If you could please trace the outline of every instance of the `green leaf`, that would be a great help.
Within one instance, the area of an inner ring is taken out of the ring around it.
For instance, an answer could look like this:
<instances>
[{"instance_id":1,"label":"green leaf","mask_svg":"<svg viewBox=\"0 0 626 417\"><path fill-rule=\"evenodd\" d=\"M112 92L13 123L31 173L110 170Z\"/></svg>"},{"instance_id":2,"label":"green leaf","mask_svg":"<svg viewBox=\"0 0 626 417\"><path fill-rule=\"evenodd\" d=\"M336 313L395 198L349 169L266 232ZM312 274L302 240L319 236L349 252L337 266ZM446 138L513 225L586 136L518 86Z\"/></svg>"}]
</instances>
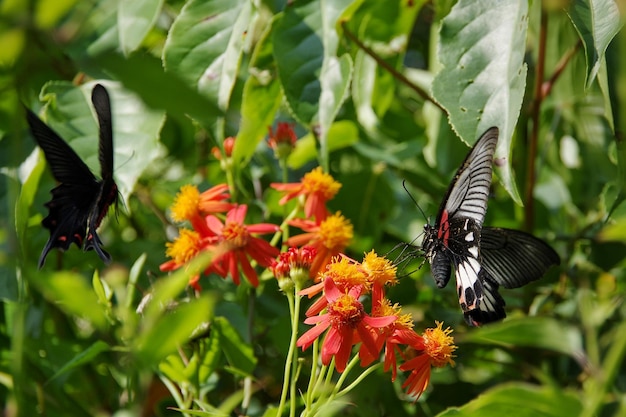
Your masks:
<instances>
[{"instance_id":1,"label":"green leaf","mask_svg":"<svg viewBox=\"0 0 626 417\"><path fill-rule=\"evenodd\" d=\"M200 324L209 320L214 308L215 300L210 296L203 296L188 303L180 304L172 310L164 312L157 320L149 320L143 323L142 331L133 343L136 354L141 361L147 364L156 365L164 358L190 339L194 331Z\"/></svg>"},{"instance_id":2,"label":"green leaf","mask_svg":"<svg viewBox=\"0 0 626 417\"><path fill-rule=\"evenodd\" d=\"M357 143L359 140L359 132L355 123L348 120L342 120L332 124L328 133L327 137L329 152L347 147ZM292 169L299 169L307 163L315 159L316 155L316 140L312 134L308 134L297 140L295 148L288 158L288 166Z\"/></svg>"},{"instance_id":3,"label":"green leaf","mask_svg":"<svg viewBox=\"0 0 626 417\"><path fill-rule=\"evenodd\" d=\"M192 0L185 5L170 29L163 54L163 61L167 71L178 74L192 87L197 89L224 110L227 108L231 93L236 81L246 31L250 22L252 3L244 0Z\"/></svg>"},{"instance_id":4,"label":"green leaf","mask_svg":"<svg viewBox=\"0 0 626 417\"><path fill-rule=\"evenodd\" d=\"M585 354L582 343L582 336L577 328L550 318L536 317L530 317L521 319L512 319L480 328L467 334L463 340L467 342L496 345L524 346L550 350L568 355L576 359L583 358Z\"/></svg>"},{"instance_id":5,"label":"green leaf","mask_svg":"<svg viewBox=\"0 0 626 417\"><path fill-rule=\"evenodd\" d=\"M107 87L111 100L113 123L114 157L115 168L114 175L119 190L128 208L128 200L137 180L144 170L152 164L159 154L159 148L157 138L164 119L163 112L150 110L134 95L120 88L118 84L110 82L99 82ZM99 129L95 114L91 109L91 92L96 82L91 82L78 87L68 82L49 82L42 88L41 97L46 103L46 123L62 137L82 158L96 176L100 174L98 151L99 147Z\"/></svg>"},{"instance_id":6,"label":"green leaf","mask_svg":"<svg viewBox=\"0 0 626 417\"><path fill-rule=\"evenodd\" d=\"M596 78L605 54L607 48L612 39L616 36L622 26L618 7L614 0L575 0L573 6L568 14L578 33L583 43L586 58L587 70L585 85L588 88Z\"/></svg>"},{"instance_id":7,"label":"green leaf","mask_svg":"<svg viewBox=\"0 0 626 417\"><path fill-rule=\"evenodd\" d=\"M212 327L212 331L218 332L220 336L221 346L231 366L247 375L251 375L256 365L257 361L253 351L252 347L245 343L235 329L225 318L219 317L214 320Z\"/></svg>"},{"instance_id":8,"label":"green leaf","mask_svg":"<svg viewBox=\"0 0 626 417\"><path fill-rule=\"evenodd\" d=\"M51 274L39 273L29 274L29 281L38 288L49 301L55 304L67 314L80 317L88 321L95 327L99 329L104 329L108 327L108 322L105 309L99 302L98 298L83 276L72 272L63 271Z\"/></svg>"},{"instance_id":9,"label":"green leaf","mask_svg":"<svg viewBox=\"0 0 626 417\"><path fill-rule=\"evenodd\" d=\"M93 72L105 71L123 84L125 88L138 94L147 105L154 109L163 109L170 115L174 115L180 118L185 118L189 116L209 127L216 118L224 113L218 108L217 104L198 93L197 89L189 87L178 75L164 72L161 61L148 55L133 55L127 59L116 53L108 52L81 63L83 66Z\"/></svg>"},{"instance_id":10,"label":"green leaf","mask_svg":"<svg viewBox=\"0 0 626 417\"><path fill-rule=\"evenodd\" d=\"M16 234L20 239L19 243L21 249L20 253L24 254L27 253L26 230L28 226L30 209L33 204L40 179L45 169L45 160L43 150L32 154L20 167L29 173L21 188L19 196L15 205L15 220Z\"/></svg>"},{"instance_id":11,"label":"green leaf","mask_svg":"<svg viewBox=\"0 0 626 417\"><path fill-rule=\"evenodd\" d=\"M501 130L496 156L510 161L509 155L510 143L523 101L527 70L524 60L528 14L527 1L471 0L460 0L443 21L440 31L439 58L444 68L437 75L433 83L433 97L448 111L450 124L460 137L469 144L473 144L489 127L496 126ZM500 168L496 167L499 178L507 191L517 203L522 203L512 175L510 162Z\"/></svg>"},{"instance_id":12,"label":"green leaf","mask_svg":"<svg viewBox=\"0 0 626 417\"><path fill-rule=\"evenodd\" d=\"M440 417L500 417L508 415L519 417L533 417L540 416L545 417L578 416L582 409L581 400L576 394L549 387L540 387L527 384L512 383L499 386L481 395L476 399L461 407L451 408L437 415Z\"/></svg>"},{"instance_id":13,"label":"green leaf","mask_svg":"<svg viewBox=\"0 0 626 417\"><path fill-rule=\"evenodd\" d=\"M277 69L273 57L273 46L270 35L272 28L271 23L263 34L254 51L248 71L249 75L244 85L241 108L241 125L238 133L233 156L234 160L238 162L234 165L242 167L240 161L249 161L253 154L258 144L267 133L268 127L272 126L275 115L282 101L282 94L277 76Z\"/></svg>"},{"instance_id":14,"label":"green leaf","mask_svg":"<svg viewBox=\"0 0 626 417\"><path fill-rule=\"evenodd\" d=\"M343 8L348 4L347 0L335 1L309 0L293 3L288 6L281 19L276 22L273 33L274 55L278 68L279 75L288 104L293 115L301 124L311 127L319 122L323 123L321 135L325 135L324 126L328 126L345 97L345 89L348 85L351 63L343 57L337 63L336 52L338 40L335 24ZM323 115L320 119L320 106L324 106ZM330 91L331 87L338 90Z\"/></svg>"},{"instance_id":15,"label":"green leaf","mask_svg":"<svg viewBox=\"0 0 626 417\"><path fill-rule=\"evenodd\" d=\"M86 349L82 351L55 373L48 381L49 382L70 371L85 364L92 362L100 353L110 351L110 346L106 343L100 340L99 340Z\"/></svg>"},{"instance_id":16,"label":"green leaf","mask_svg":"<svg viewBox=\"0 0 626 417\"><path fill-rule=\"evenodd\" d=\"M139 47L146 36L156 21L163 5L163 0L134 0L132 1L120 1L118 5L118 21L119 39L122 50L126 56L128 55Z\"/></svg>"}]
</instances>

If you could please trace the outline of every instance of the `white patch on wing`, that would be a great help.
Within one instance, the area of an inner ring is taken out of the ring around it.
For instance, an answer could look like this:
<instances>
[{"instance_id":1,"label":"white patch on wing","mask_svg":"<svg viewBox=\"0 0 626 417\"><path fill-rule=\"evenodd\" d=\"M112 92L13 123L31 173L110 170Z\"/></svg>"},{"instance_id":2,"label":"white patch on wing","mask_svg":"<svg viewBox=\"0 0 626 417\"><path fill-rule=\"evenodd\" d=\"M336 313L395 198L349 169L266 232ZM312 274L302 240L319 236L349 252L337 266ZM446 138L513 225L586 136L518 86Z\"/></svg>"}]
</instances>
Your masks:
<instances>
[{"instance_id":1,"label":"white patch on wing","mask_svg":"<svg viewBox=\"0 0 626 417\"><path fill-rule=\"evenodd\" d=\"M478 246L471 246L468 250L470 254L472 254L474 258L478 258Z\"/></svg>"},{"instance_id":2,"label":"white patch on wing","mask_svg":"<svg viewBox=\"0 0 626 417\"><path fill-rule=\"evenodd\" d=\"M469 242L473 242L474 240L474 234L475 233L471 232L467 234L465 238L465 241Z\"/></svg>"},{"instance_id":3,"label":"white patch on wing","mask_svg":"<svg viewBox=\"0 0 626 417\"><path fill-rule=\"evenodd\" d=\"M459 295L459 302L462 304L466 304L467 310L475 309L479 301L476 297L471 305L467 305L467 301L465 295L468 288L473 292L475 283L478 281L478 274L480 270L480 265L476 258L468 258L457 265L456 274L457 284Z\"/></svg>"}]
</instances>

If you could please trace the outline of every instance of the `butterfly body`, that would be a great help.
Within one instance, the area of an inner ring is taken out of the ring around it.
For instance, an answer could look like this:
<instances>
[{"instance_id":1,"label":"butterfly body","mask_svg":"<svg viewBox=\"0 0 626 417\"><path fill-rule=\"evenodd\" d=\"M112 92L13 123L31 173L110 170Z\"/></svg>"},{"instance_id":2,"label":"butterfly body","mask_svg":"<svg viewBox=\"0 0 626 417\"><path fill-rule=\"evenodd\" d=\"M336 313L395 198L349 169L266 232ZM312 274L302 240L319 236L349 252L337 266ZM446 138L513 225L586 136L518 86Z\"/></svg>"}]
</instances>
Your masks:
<instances>
[{"instance_id":1,"label":"butterfly body","mask_svg":"<svg viewBox=\"0 0 626 417\"><path fill-rule=\"evenodd\" d=\"M99 157L101 168L101 179L96 178L86 165L67 143L32 112L27 109L27 120L34 138L43 151L54 177L60 183L51 191L52 200L45 204L49 211L41 224L50 231L50 237L43 250L39 260L39 268L43 266L46 256L52 248L67 250L73 243L85 250L95 250L104 262L110 262L110 255L101 248L102 243L96 232L111 205L118 202L119 196L117 186L113 178L113 147L110 99L105 88L97 83L92 92L92 102L96 111L100 128Z\"/></svg>"},{"instance_id":2,"label":"butterfly body","mask_svg":"<svg viewBox=\"0 0 626 417\"><path fill-rule=\"evenodd\" d=\"M460 307L468 324L476 326L501 319L507 316L504 309L505 303L498 291L500 284L506 288L516 288L541 277L549 267L560 262L559 257L549 245L529 234L510 229L483 227L492 175L492 164L498 138L498 129L494 127L487 130L476 143L457 172L440 207L435 225L426 224L422 249L431 266L431 272L438 288L446 287L454 267Z\"/></svg>"}]
</instances>

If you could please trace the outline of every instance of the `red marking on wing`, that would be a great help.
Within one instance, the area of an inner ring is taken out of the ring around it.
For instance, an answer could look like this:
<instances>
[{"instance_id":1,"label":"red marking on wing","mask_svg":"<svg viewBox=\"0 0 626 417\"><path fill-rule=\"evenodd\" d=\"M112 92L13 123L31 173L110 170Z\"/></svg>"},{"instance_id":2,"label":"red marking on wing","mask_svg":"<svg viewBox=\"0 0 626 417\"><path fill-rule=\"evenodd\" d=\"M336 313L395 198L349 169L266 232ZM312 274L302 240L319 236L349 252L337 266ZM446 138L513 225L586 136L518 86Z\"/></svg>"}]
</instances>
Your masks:
<instances>
[{"instance_id":1,"label":"red marking on wing","mask_svg":"<svg viewBox=\"0 0 626 417\"><path fill-rule=\"evenodd\" d=\"M450 232L449 227L448 218L448 214L447 210L443 209L438 232L438 238L442 240L445 246L448 246L448 241Z\"/></svg>"}]
</instances>

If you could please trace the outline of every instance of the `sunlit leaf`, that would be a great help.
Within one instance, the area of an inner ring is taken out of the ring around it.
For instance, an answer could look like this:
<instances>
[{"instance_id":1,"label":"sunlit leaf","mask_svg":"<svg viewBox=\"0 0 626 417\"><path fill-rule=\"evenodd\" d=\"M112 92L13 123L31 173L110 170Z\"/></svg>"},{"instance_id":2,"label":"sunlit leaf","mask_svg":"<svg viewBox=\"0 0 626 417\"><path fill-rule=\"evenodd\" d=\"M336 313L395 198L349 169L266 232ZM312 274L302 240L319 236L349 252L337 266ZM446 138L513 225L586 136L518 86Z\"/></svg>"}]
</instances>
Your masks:
<instances>
[{"instance_id":1,"label":"sunlit leaf","mask_svg":"<svg viewBox=\"0 0 626 417\"><path fill-rule=\"evenodd\" d=\"M212 324L212 331L218 332L220 336L221 347L231 366L245 374L251 374L256 364L257 360L251 347L243 341L235 329L223 318L217 318Z\"/></svg>"},{"instance_id":2,"label":"sunlit leaf","mask_svg":"<svg viewBox=\"0 0 626 417\"><path fill-rule=\"evenodd\" d=\"M460 0L442 22L440 32L439 59L444 68L437 74L433 83L433 96L448 111L450 124L462 139L472 145L490 126L496 126L501 130L496 157L509 159L510 142L520 111L525 89L527 68L524 62L526 35L528 23L528 6L526 1L470 0ZM498 176L509 193L516 202L521 203L509 163L498 169Z\"/></svg>"},{"instance_id":3,"label":"sunlit leaf","mask_svg":"<svg viewBox=\"0 0 626 417\"><path fill-rule=\"evenodd\" d=\"M125 55L127 55L137 49L155 22L163 4L163 0L134 0L132 1L120 1L118 5L118 27L120 44Z\"/></svg>"},{"instance_id":4,"label":"sunlit leaf","mask_svg":"<svg viewBox=\"0 0 626 417\"><path fill-rule=\"evenodd\" d=\"M582 408L580 397L575 394L549 387L543 387L526 384L505 384L497 387L481 395L476 399L461 407L453 407L437 415L440 417L500 417L508 415L519 417L533 417L537 416L548 417L574 416L579 415Z\"/></svg>"},{"instance_id":5,"label":"sunlit leaf","mask_svg":"<svg viewBox=\"0 0 626 417\"><path fill-rule=\"evenodd\" d=\"M222 109L226 108L235 83L247 28L250 18L252 5L249 1L237 0L193 0L185 4L169 32L163 55L163 59L166 70L176 74L187 81L188 85L197 89L208 97Z\"/></svg>"},{"instance_id":6,"label":"sunlit leaf","mask_svg":"<svg viewBox=\"0 0 626 417\"><path fill-rule=\"evenodd\" d=\"M98 298L93 290L83 276L72 272L59 272L51 274L34 274L30 275L30 280L44 295L49 301L55 304L63 311L72 316L78 316L88 321L96 328L103 329L108 326L105 307L99 303Z\"/></svg>"},{"instance_id":7,"label":"sunlit leaf","mask_svg":"<svg viewBox=\"0 0 626 417\"><path fill-rule=\"evenodd\" d=\"M358 142L359 138L357 126L351 121L345 120L333 123L327 135L328 147L329 152L350 146ZM314 160L317 154L316 145L316 140L312 134L308 134L301 138L296 142L296 147L288 159L289 168L296 169L300 168L308 162Z\"/></svg>"},{"instance_id":8,"label":"sunlit leaf","mask_svg":"<svg viewBox=\"0 0 626 417\"><path fill-rule=\"evenodd\" d=\"M233 156L236 161L248 161L252 156L260 140L268 134L268 127L272 126L275 115L282 101L282 94L277 74L276 64L273 59L273 47L271 39L271 25L269 25L256 47L250 63L249 76L245 83L243 93L241 108L241 126L238 133Z\"/></svg>"},{"instance_id":9,"label":"sunlit leaf","mask_svg":"<svg viewBox=\"0 0 626 417\"><path fill-rule=\"evenodd\" d=\"M570 10L569 15L583 43L587 62L586 86L589 87L596 77L602 63L606 49L611 41L619 31L622 26L618 7L614 0L575 0Z\"/></svg>"},{"instance_id":10,"label":"sunlit leaf","mask_svg":"<svg viewBox=\"0 0 626 417\"><path fill-rule=\"evenodd\" d=\"M463 340L468 342L486 344L524 346L550 350L568 355L576 359L584 358L584 352L580 330L573 326L560 322L555 319L539 317L528 317L523 319L512 319L482 327L467 334Z\"/></svg>"},{"instance_id":11,"label":"sunlit leaf","mask_svg":"<svg viewBox=\"0 0 626 417\"><path fill-rule=\"evenodd\" d=\"M144 363L156 365L161 359L174 352L180 346L188 341L196 328L202 323L209 320L214 307L214 300L208 296L204 296L186 303L180 303L170 311L165 312L155 320L150 320L134 342L134 349L137 355Z\"/></svg>"}]
</instances>

